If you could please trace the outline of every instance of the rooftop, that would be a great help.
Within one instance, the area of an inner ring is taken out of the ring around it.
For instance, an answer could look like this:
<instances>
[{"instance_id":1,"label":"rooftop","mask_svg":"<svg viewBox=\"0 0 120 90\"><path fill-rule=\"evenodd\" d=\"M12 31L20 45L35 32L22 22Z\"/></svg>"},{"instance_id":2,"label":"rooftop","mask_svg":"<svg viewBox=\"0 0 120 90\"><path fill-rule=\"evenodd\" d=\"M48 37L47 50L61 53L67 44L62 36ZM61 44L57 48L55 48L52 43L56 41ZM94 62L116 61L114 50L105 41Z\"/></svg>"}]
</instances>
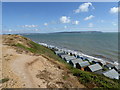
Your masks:
<instances>
[{"instance_id":1,"label":"rooftop","mask_svg":"<svg viewBox=\"0 0 120 90\"><path fill-rule=\"evenodd\" d=\"M64 59L68 61L69 59L69 61L75 59L77 59L73 56L65 56Z\"/></svg>"},{"instance_id":2,"label":"rooftop","mask_svg":"<svg viewBox=\"0 0 120 90\"><path fill-rule=\"evenodd\" d=\"M95 64L88 66L92 72L94 72L98 70L101 70L103 68L98 64Z\"/></svg>"},{"instance_id":3,"label":"rooftop","mask_svg":"<svg viewBox=\"0 0 120 90\"><path fill-rule=\"evenodd\" d=\"M82 61L84 62L79 62L79 65L82 67L89 66L90 65L88 61Z\"/></svg>"},{"instance_id":4,"label":"rooftop","mask_svg":"<svg viewBox=\"0 0 120 90\"><path fill-rule=\"evenodd\" d=\"M104 75L110 78L115 79L119 79L119 75L117 71L113 69L112 69L110 70L109 70L103 73L103 75Z\"/></svg>"},{"instance_id":5,"label":"rooftop","mask_svg":"<svg viewBox=\"0 0 120 90\"><path fill-rule=\"evenodd\" d=\"M106 64L107 67L116 67L114 65L109 63L110 64Z\"/></svg>"},{"instance_id":6,"label":"rooftop","mask_svg":"<svg viewBox=\"0 0 120 90\"><path fill-rule=\"evenodd\" d=\"M56 54L65 53L62 51L55 51Z\"/></svg>"},{"instance_id":7,"label":"rooftop","mask_svg":"<svg viewBox=\"0 0 120 90\"><path fill-rule=\"evenodd\" d=\"M74 64L81 62L83 62L83 60L82 59L75 59L70 61Z\"/></svg>"}]
</instances>

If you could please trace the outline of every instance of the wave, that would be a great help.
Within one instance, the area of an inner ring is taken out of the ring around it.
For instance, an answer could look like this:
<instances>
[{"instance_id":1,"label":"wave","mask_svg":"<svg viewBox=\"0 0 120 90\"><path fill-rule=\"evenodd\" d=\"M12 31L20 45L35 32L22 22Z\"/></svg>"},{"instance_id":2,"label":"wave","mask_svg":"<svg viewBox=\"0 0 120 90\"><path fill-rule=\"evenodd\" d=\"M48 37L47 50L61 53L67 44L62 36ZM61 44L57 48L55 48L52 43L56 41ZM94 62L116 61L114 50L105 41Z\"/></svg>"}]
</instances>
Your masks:
<instances>
[{"instance_id":1,"label":"wave","mask_svg":"<svg viewBox=\"0 0 120 90\"><path fill-rule=\"evenodd\" d=\"M94 55L94 56L90 56L90 55L85 54L77 50L71 50L66 48L57 47L58 46L50 45L45 43L40 43L40 42L38 44L42 45L43 46L47 47L47 48L50 48L50 49L55 49L60 51L67 52L67 53L71 53L77 56L78 55L78 56L85 56L85 57L91 58L91 59L94 59L98 61L100 61L103 62L106 61L106 63L110 63L114 65L119 65L119 63L117 61L111 61L111 60L109 61L108 60L105 60L105 58L107 59L110 59L105 57L105 56L102 56L102 55ZM104 58L104 59L103 58ZM111 61L111 62L110 62Z\"/></svg>"}]
</instances>

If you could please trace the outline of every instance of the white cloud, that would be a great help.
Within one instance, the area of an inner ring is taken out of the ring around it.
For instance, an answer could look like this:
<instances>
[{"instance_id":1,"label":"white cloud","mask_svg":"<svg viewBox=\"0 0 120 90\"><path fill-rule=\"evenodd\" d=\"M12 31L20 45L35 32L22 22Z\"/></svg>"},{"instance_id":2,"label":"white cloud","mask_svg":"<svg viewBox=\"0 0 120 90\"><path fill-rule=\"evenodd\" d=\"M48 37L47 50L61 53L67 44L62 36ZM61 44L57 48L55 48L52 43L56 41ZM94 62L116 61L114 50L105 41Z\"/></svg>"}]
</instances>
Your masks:
<instances>
[{"instance_id":1,"label":"white cloud","mask_svg":"<svg viewBox=\"0 0 120 90\"><path fill-rule=\"evenodd\" d=\"M45 26L49 25L47 24L49 23L44 23Z\"/></svg>"},{"instance_id":2,"label":"white cloud","mask_svg":"<svg viewBox=\"0 0 120 90\"><path fill-rule=\"evenodd\" d=\"M31 28L38 27L38 25L24 25L21 27L27 28Z\"/></svg>"},{"instance_id":3,"label":"white cloud","mask_svg":"<svg viewBox=\"0 0 120 90\"><path fill-rule=\"evenodd\" d=\"M74 24L78 25L79 23L79 21L75 20L77 21L73 21L73 25Z\"/></svg>"},{"instance_id":4,"label":"white cloud","mask_svg":"<svg viewBox=\"0 0 120 90\"><path fill-rule=\"evenodd\" d=\"M68 26L64 26L65 30L67 27Z\"/></svg>"},{"instance_id":5,"label":"white cloud","mask_svg":"<svg viewBox=\"0 0 120 90\"><path fill-rule=\"evenodd\" d=\"M93 27L94 26L93 23L89 23L88 26L89 27Z\"/></svg>"},{"instance_id":6,"label":"white cloud","mask_svg":"<svg viewBox=\"0 0 120 90\"><path fill-rule=\"evenodd\" d=\"M70 17L64 16L63 15L60 19L60 22L65 23L70 23L71 19L70 21Z\"/></svg>"},{"instance_id":7,"label":"white cloud","mask_svg":"<svg viewBox=\"0 0 120 90\"><path fill-rule=\"evenodd\" d=\"M91 5L94 10L93 4L92 6L92 3L88 2L89 3L84 3L79 6L78 9L74 10L76 14L77 13L84 12L88 12L89 10L89 8Z\"/></svg>"},{"instance_id":8,"label":"white cloud","mask_svg":"<svg viewBox=\"0 0 120 90\"><path fill-rule=\"evenodd\" d=\"M10 32L13 30L11 29L7 30Z\"/></svg>"},{"instance_id":9,"label":"white cloud","mask_svg":"<svg viewBox=\"0 0 120 90\"><path fill-rule=\"evenodd\" d=\"M118 7L115 7L111 8L109 12L113 14L118 13Z\"/></svg>"},{"instance_id":10,"label":"white cloud","mask_svg":"<svg viewBox=\"0 0 120 90\"><path fill-rule=\"evenodd\" d=\"M85 20L89 20L95 17L92 15L89 16L83 19Z\"/></svg>"}]
</instances>

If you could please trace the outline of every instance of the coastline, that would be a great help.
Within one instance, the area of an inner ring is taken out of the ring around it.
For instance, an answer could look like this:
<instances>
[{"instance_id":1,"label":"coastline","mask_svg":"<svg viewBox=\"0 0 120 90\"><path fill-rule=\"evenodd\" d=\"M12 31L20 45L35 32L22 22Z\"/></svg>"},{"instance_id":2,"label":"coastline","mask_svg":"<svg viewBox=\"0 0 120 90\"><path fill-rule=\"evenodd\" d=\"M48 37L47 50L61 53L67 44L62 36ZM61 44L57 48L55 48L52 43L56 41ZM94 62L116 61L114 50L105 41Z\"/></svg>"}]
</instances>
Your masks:
<instances>
[{"instance_id":1,"label":"coastline","mask_svg":"<svg viewBox=\"0 0 120 90\"><path fill-rule=\"evenodd\" d=\"M101 87L106 88L112 87L117 88L118 84L119 81L117 80L111 79L102 75L100 75L90 72L83 71L79 69L75 68L71 66L67 63L62 60L64 59L62 59L56 55L52 49L48 48L37 43L36 43L28 38L22 36L16 35L6 35L3 39L3 43L4 51L2 60L4 61L3 66L4 66L3 71L5 72L2 72L4 76L3 78L2 76L2 80L6 80L6 77L9 79L3 83L3 88L18 88L16 87L23 88L47 88L94 88L98 87L97 88ZM14 51L14 55L13 53ZM30 82L30 86L29 84Z\"/></svg>"},{"instance_id":2,"label":"coastline","mask_svg":"<svg viewBox=\"0 0 120 90\"><path fill-rule=\"evenodd\" d=\"M105 61L107 63L114 64L112 65L118 66L120 64L117 62L113 62L115 63L105 60L103 60L103 59L91 56L78 51L71 50L64 48L59 48L56 46L50 45L45 43L41 43L39 42L38 44L42 45L51 49L53 48L54 49L58 49L56 50L61 51L71 53L76 55L77 57L77 55L80 56L84 56L89 58L94 59L98 61L103 61L101 62ZM34 40L34 42L35 42L35 41Z\"/></svg>"}]
</instances>

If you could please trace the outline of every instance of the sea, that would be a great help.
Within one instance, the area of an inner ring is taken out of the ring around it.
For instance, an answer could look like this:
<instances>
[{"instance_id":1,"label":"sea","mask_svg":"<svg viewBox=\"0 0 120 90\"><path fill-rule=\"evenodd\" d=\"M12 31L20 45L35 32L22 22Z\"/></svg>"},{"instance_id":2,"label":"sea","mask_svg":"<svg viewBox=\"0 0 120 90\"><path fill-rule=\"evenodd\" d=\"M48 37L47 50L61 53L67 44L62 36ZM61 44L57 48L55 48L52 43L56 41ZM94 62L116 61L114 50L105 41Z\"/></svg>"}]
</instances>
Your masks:
<instances>
[{"instance_id":1,"label":"sea","mask_svg":"<svg viewBox=\"0 0 120 90\"><path fill-rule=\"evenodd\" d=\"M118 33L46 33L42 34L36 33L38 34L24 34L22 35L38 43L47 43L45 44L56 46L60 48L65 48L67 49L76 51L84 53L84 54L99 58L112 62L117 62L118 60L118 52L119 54L118 47Z\"/></svg>"}]
</instances>

